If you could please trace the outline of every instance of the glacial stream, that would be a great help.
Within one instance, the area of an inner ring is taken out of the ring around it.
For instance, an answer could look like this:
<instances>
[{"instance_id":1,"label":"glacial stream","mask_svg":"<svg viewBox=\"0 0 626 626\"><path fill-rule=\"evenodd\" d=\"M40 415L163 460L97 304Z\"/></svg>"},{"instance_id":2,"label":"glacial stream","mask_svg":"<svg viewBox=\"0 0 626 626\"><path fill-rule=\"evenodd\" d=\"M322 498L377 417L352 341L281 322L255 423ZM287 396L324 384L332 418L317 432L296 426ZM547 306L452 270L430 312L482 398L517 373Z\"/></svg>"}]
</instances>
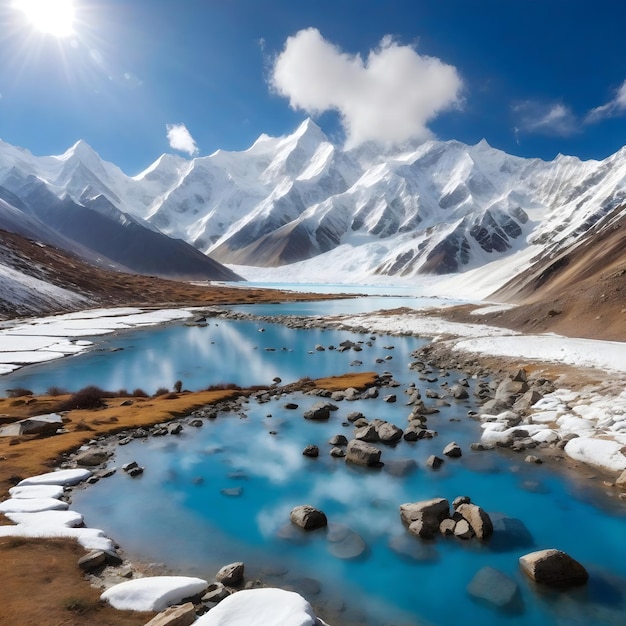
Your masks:
<instances>
[{"instance_id":1,"label":"glacial stream","mask_svg":"<svg viewBox=\"0 0 626 626\"><path fill-rule=\"evenodd\" d=\"M25 369L1 380L4 388L20 385L40 392L53 385L75 389L91 383L109 389L142 387L149 394L180 379L188 390L215 384L268 385L278 376L285 384L306 376L314 378L356 371L390 372L400 386L381 389L378 399L336 402L338 408L326 423L304 420L303 413L320 399L299 393L260 404L253 398L238 411L203 420L202 428L185 427L179 435L135 440L117 448L111 467L136 460L146 471L134 480L122 471L73 493L72 508L82 513L88 526L101 528L135 560L164 563L172 570L211 579L222 564L244 560L247 579L299 590L333 626L396 624L446 626L462 622L485 626L616 625L626 623L626 518L624 510L580 479L523 461L525 456L497 451L473 452L469 445L480 438L480 424L467 416L475 408L471 384L469 400L425 400L440 411L428 417L428 427L439 432L437 437L391 447L382 445L382 469L362 469L330 456L328 440L338 433L351 438L352 428L345 420L351 411L361 411L367 419L382 418L405 428L409 412L404 391L412 384L433 396L465 376L462 372L434 370L426 374L409 369L412 352L426 341L415 338L363 335L342 331L316 329L294 330L269 322L208 318L206 327L173 325L97 339L97 350L58 362ZM438 497L454 498L465 494L491 514L496 529L493 538L485 543L440 537L428 543L408 534L399 517L399 504ZM549 591L533 585L519 570L518 557L543 547L562 549L584 564L592 576L587 586L565 592ZM466 590L476 573L486 565L500 571L519 585L519 599L507 612L480 604ZM311 504L326 511L330 530L306 534L295 532L289 523L289 511L298 504ZM325 315L358 305L322 303L253 307L257 314L290 313ZM455 440L463 450L462 458L447 460L437 472L428 468L425 460ZM361 351L328 350L346 340L360 343ZM319 445L321 455L314 460L301 455L307 444ZM298 405L297 410L284 408L287 401ZM384 401L393 393L397 402Z\"/></svg>"}]
</instances>

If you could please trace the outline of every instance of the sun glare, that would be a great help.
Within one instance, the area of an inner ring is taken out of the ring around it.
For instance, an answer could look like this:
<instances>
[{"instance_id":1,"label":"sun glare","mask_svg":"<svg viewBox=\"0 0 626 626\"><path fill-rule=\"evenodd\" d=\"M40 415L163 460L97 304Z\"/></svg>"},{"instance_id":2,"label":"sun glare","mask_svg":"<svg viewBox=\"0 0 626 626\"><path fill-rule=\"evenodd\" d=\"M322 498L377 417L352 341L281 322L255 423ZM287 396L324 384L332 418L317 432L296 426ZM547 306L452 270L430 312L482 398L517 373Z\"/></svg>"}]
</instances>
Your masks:
<instances>
[{"instance_id":1,"label":"sun glare","mask_svg":"<svg viewBox=\"0 0 626 626\"><path fill-rule=\"evenodd\" d=\"M15 0L13 4L16 9L22 11L32 26L41 32L60 38L66 37L72 34L75 14L74 13L74 4L73 0Z\"/></svg>"}]
</instances>

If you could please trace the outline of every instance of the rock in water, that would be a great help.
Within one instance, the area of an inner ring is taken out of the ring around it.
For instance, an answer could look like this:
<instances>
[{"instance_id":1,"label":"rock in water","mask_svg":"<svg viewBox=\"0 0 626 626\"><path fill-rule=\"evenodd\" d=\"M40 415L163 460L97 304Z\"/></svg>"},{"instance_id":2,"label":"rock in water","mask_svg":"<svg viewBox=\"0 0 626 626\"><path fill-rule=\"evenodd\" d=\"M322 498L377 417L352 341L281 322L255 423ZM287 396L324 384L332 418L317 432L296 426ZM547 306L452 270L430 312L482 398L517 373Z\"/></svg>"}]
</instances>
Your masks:
<instances>
[{"instance_id":1,"label":"rock in water","mask_svg":"<svg viewBox=\"0 0 626 626\"><path fill-rule=\"evenodd\" d=\"M565 587L583 584L587 582L589 576L587 570L577 561L567 554L557 549L546 549L527 554L519 558L521 569L534 581L548 585L559 587Z\"/></svg>"},{"instance_id":2,"label":"rock in water","mask_svg":"<svg viewBox=\"0 0 626 626\"><path fill-rule=\"evenodd\" d=\"M467 590L470 596L479 602L496 609L507 612L519 612L522 608L522 601L518 585L515 581L502 572L487 566L479 570L469 584Z\"/></svg>"},{"instance_id":3,"label":"rock in water","mask_svg":"<svg viewBox=\"0 0 626 626\"><path fill-rule=\"evenodd\" d=\"M349 442L347 449L346 461L356 464L372 467L376 467L380 465L380 461L381 451L377 448L359 440L353 440Z\"/></svg>"},{"instance_id":4,"label":"rock in water","mask_svg":"<svg viewBox=\"0 0 626 626\"><path fill-rule=\"evenodd\" d=\"M235 586L242 582L244 574L244 562L235 562L221 568L216 575L216 581L229 586Z\"/></svg>"},{"instance_id":5,"label":"rock in water","mask_svg":"<svg viewBox=\"0 0 626 626\"><path fill-rule=\"evenodd\" d=\"M462 504L455 510L468 522L477 538L483 540L488 539L493 533L493 524L488 514L479 506L472 504Z\"/></svg>"},{"instance_id":6,"label":"rock in water","mask_svg":"<svg viewBox=\"0 0 626 626\"><path fill-rule=\"evenodd\" d=\"M300 505L291 510L290 517L291 522L305 530L313 530L319 528L325 527L328 523L326 515L321 511L310 505Z\"/></svg>"}]
</instances>

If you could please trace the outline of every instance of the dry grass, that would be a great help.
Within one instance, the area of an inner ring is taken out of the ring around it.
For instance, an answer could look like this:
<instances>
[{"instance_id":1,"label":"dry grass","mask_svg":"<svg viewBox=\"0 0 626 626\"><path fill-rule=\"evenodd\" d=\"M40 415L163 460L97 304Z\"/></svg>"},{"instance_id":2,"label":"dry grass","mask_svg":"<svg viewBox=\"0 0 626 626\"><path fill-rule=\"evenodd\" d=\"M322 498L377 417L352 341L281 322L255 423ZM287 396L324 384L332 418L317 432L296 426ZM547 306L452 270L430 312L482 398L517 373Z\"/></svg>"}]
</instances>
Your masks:
<instances>
[{"instance_id":1,"label":"dry grass","mask_svg":"<svg viewBox=\"0 0 626 626\"><path fill-rule=\"evenodd\" d=\"M80 626L138 626L146 623L153 614L117 611L99 601L100 591L90 586L76 563L85 552L76 542L69 540L25 540L18 538L2 538L0 544L0 624L28 624ZM244 391L221 389L154 398L134 398L131 406L120 406L124 398L105 398L105 407L97 410L75 410L67 413L66 433L48 437L34 437L0 438L0 493L4 493L20 479L52 470L62 455L73 450L94 437L142 426L149 426L183 416L200 407L236 396ZM0 399L0 414L5 414L8 421L54 411L60 402L67 400L67 396L35 396L27 401L16 404L14 399ZM374 383L376 373L360 373L315 380L304 380L289 387L305 389L317 387L334 391L351 387L364 388ZM0 515L0 526L10 522Z\"/></svg>"},{"instance_id":2,"label":"dry grass","mask_svg":"<svg viewBox=\"0 0 626 626\"><path fill-rule=\"evenodd\" d=\"M116 610L99 600L100 591L90 586L85 580L76 562L84 553L83 549L73 540L41 540L14 538L1 538L0 543L0 552L2 563L0 570L0 624L7 625L21 624L53 626L139 626L148 622L155 613L141 613Z\"/></svg>"}]
</instances>

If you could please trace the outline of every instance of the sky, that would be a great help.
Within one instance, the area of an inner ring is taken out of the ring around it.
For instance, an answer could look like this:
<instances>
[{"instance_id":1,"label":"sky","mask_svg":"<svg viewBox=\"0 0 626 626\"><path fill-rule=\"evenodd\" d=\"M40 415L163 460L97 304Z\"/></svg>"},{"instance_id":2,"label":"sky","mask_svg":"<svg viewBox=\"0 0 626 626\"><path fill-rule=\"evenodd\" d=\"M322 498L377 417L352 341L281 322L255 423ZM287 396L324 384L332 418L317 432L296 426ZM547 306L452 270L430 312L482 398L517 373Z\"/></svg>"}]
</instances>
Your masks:
<instances>
[{"instance_id":1,"label":"sky","mask_svg":"<svg viewBox=\"0 0 626 626\"><path fill-rule=\"evenodd\" d=\"M391 145L431 139L458 140L471 145L483 139L507 153L550 160L560 153L601 160L626 145L626 2L611 0L179 0L0 0L0 139L39 155L60 154L81 138L129 175L138 174L166 151L188 157L209 155L218 149L245 150L263 133L276 136L292 133L305 118L312 117L333 142L349 148L371 140Z\"/></svg>"}]
</instances>

